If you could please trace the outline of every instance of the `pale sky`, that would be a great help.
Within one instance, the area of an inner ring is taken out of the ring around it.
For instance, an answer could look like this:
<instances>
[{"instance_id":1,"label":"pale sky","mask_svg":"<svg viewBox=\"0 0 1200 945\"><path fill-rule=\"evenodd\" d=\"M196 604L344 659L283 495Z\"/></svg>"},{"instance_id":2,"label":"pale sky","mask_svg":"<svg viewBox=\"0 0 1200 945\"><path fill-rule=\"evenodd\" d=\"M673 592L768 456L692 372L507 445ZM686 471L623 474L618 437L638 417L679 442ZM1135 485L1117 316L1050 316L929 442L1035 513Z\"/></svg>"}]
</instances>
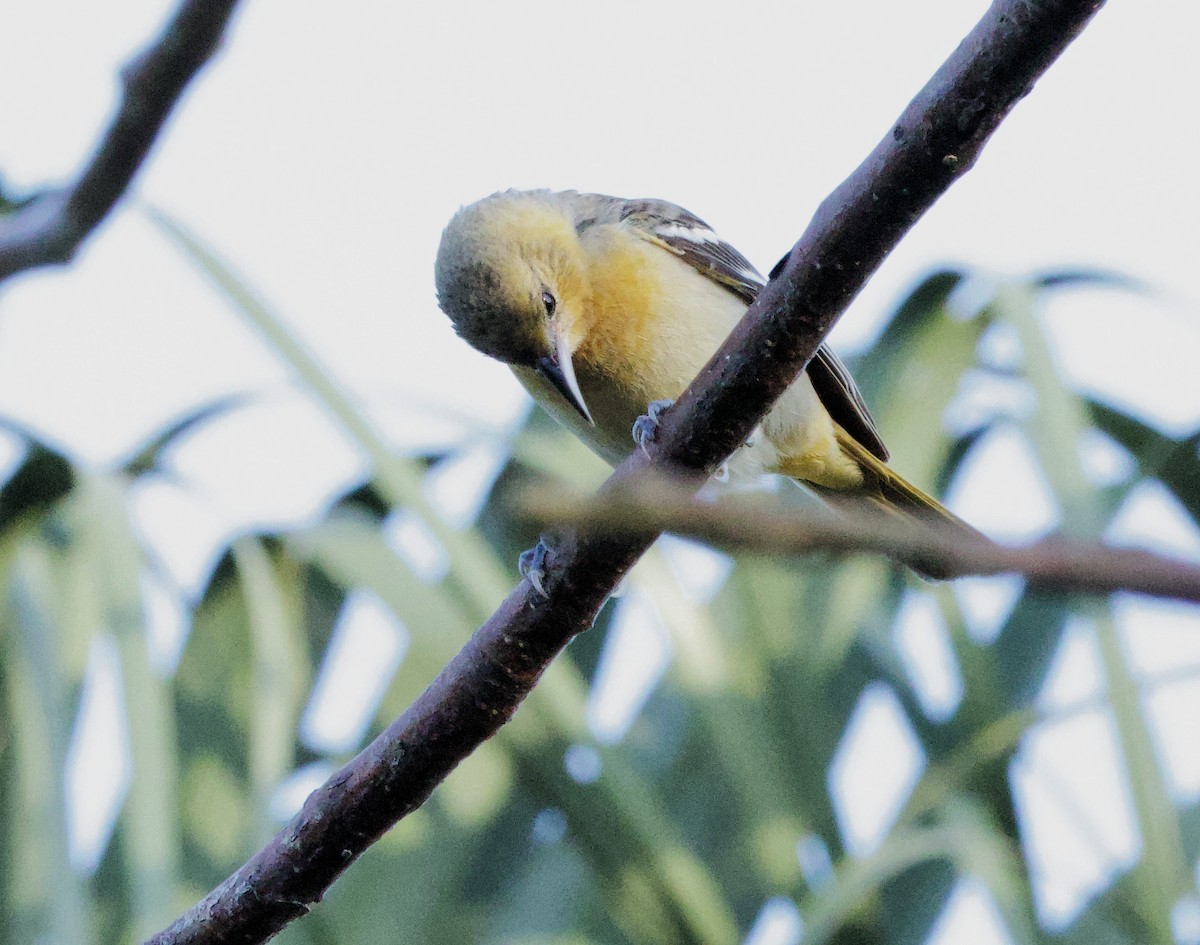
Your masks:
<instances>
[{"instance_id":1,"label":"pale sky","mask_svg":"<svg viewBox=\"0 0 1200 945\"><path fill-rule=\"evenodd\" d=\"M852 169L986 6L983 2L739 4L736 21L726 4L616 2L597 13L564 3L402 5L366 0L330 6L247 0L226 49L193 88L139 183L139 195L179 216L238 266L398 439L422 402L482 418L506 417L520 398L506 372L463 347L434 303L430 268L442 225L457 206L505 186L572 188L670 198L703 216L765 271L792 244L820 199ZM1108 376L1153 359L1152 385L1175 387L1176 423L1197 421L1200 385L1188 370L1200 296L1191 280L1200 196L1193 177L1200 127L1191 119L1200 69L1192 49L1200 8L1186 0L1110 4L1003 125L979 162L902 244L834 333L844 346L861 342L900 290L931 265L958 260L1001 272L1077 264L1112 267L1150 281L1178 300L1167 344L1140 330L1114 337L1104 298L1067 306L1074 331L1063 358L1074 367L1099 362ZM233 388L278 387L281 371L137 213L125 209L90 243L73 271L28 275L6 288L0 325L0 410L18 414L97 461L111 458L184 406ZM9 11L8 35L20 37L0 63L7 95L0 99L0 168L13 190L68 176L89 150L113 100L115 68L155 30L171 4L142 0L103 5L45 0ZM287 466L297 443L267 441L261 447Z\"/></svg>"},{"instance_id":2,"label":"pale sky","mask_svg":"<svg viewBox=\"0 0 1200 945\"><path fill-rule=\"evenodd\" d=\"M886 2L558 2L405 4L360 0L337 4L247 0L226 47L193 87L136 186L139 199L162 206L214 245L272 302L315 353L358 396L395 445L458 440L483 426L504 428L521 416L526 400L504 368L477 355L455 337L433 300L432 265L441 228L455 208L498 189L543 187L669 198L702 216L765 272L793 244L820 200L853 169L988 5L980 0ZM1191 0L1111 2L1000 128L975 168L920 222L853 306L832 337L846 351L864 343L898 293L931 267L953 261L1003 273L1067 266L1106 267L1136 276L1162 291L1158 300L1083 292L1059 299L1048 314L1060 361L1078 384L1104 391L1181 432L1200 424L1200 291L1195 284L1200 188L1197 184L1200 5ZM199 433L173 457L193 489L148 495L141 514L184 586L202 581L209 551L224 530L245 522L301 519L355 476L358 462L336 432L286 386L284 370L195 272L129 204L90 242L72 269L21 276L0 293L0 413L19 418L90 462L109 463L184 409L234 390L263 393L265 401ZM155 32L172 4L158 0L41 0L5 10L6 50L0 61L0 174L14 192L68 177L89 152L114 100L116 68ZM997 533L1028 534L1046 526L1053 509L1016 514L986 489L955 496L956 508ZM1126 530L1165 514L1153 498ZM1112 840L1118 860L1130 852L1128 832ZM1184 532L1180 547L1195 552L1195 536Z\"/></svg>"}]
</instances>

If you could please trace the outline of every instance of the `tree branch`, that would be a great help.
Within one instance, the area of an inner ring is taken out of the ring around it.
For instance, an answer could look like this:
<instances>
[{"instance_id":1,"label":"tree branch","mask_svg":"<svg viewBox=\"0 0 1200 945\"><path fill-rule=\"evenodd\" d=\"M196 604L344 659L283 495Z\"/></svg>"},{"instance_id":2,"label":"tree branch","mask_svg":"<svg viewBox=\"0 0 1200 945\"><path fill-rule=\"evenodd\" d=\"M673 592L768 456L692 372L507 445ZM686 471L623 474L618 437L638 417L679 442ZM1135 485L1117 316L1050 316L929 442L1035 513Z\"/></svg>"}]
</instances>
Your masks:
<instances>
[{"instance_id":1,"label":"tree branch","mask_svg":"<svg viewBox=\"0 0 1200 945\"><path fill-rule=\"evenodd\" d=\"M777 397L804 368L833 323L902 235L973 162L993 129L1099 9L1103 0L998 0L926 86L865 162L823 203L780 272L760 294L730 338L663 420L649 457L636 450L609 479L608 490L628 484L653 467L689 470L700 480L743 442ZM523 581L419 698L369 746L313 794L289 824L236 873L152 942L156 944L262 942L318 901L333 880L383 832L422 803L459 762L509 719L549 663L575 635L587 629L619 580L653 540L654 535L579 538L568 534L552 554L544 599Z\"/></svg>"},{"instance_id":2,"label":"tree branch","mask_svg":"<svg viewBox=\"0 0 1200 945\"><path fill-rule=\"evenodd\" d=\"M1200 603L1200 566L1153 552L1050 537L1025 546L1008 546L953 530L857 515L806 510L767 496L730 496L717 503L696 500L693 492L667 479L646 479L596 497L531 490L520 499L521 511L535 524L575 526L587 534L622 535L655 535L666 531L703 540L728 550L795 555L823 552L838 554L876 552L941 573L959 576L1017 574L1037 585L1066 592L1099 593L1127 592Z\"/></svg>"},{"instance_id":3,"label":"tree branch","mask_svg":"<svg viewBox=\"0 0 1200 945\"><path fill-rule=\"evenodd\" d=\"M12 215L0 218L0 281L24 270L69 262L85 239L99 226L128 188L188 84L218 48L238 0L184 0L157 40L122 69L123 92L118 108L97 149L77 180L69 188L44 192Z\"/></svg>"}]
</instances>

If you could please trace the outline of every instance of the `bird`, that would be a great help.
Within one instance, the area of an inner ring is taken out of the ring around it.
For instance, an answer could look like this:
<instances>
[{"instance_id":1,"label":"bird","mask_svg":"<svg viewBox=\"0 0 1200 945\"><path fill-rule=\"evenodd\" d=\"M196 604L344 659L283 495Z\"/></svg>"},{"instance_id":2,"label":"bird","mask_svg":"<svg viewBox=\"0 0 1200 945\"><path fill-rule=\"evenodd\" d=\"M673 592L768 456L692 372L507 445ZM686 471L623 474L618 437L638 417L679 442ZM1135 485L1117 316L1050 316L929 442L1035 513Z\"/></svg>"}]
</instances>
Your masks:
<instances>
[{"instance_id":1,"label":"bird","mask_svg":"<svg viewBox=\"0 0 1200 945\"><path fill-rule=\"evenodd\" d=\"M457 210L443 231L434 266L438 303L462 339L482 353L507 364L534 400L614 467L653 432L655 415L684 391L728 335L767 281L751 263L698 216L668 201L650 198L628 199L575 191L509 190L492 194ZM740 482L773 472L803 483L836 508L856 509L963 530L977 537L975 529L887 465L889 453L850 372L828 346L822 343L805 371L784 392L753 434L728 462L729 475ZM947 576L917 567L928 578Z\"/></svg>"}]
</instances>

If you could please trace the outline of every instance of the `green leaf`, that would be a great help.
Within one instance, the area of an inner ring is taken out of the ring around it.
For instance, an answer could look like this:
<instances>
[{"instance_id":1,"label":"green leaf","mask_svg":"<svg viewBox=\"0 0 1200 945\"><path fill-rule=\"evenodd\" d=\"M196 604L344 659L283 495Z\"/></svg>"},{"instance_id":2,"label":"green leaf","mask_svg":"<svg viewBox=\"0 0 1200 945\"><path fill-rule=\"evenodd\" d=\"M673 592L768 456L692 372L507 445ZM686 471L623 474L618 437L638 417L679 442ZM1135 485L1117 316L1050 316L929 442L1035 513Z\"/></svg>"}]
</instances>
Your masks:
<instances>
[{"instance_id":1,"label":"green leaf","mask_svg":"<svg viewBox=\"0 0 1200 945\"><path fill-rule=\"evenodd\" d=\"M1157 290L1150 284L1125 273L1107 269L1082 267L1084 268L1055 269L1033 274L1027 281L1030 286L1036 290L1073 289L1083 288L1106 289L1118 289L1139 294L1150 295L1157 294Z\"/></svg>"},{"instance_id":2,"label":"green leaf","mask_svg":"<svg viewBox=\"0 0 1200 945\"><path fill-rule=\"evenodd\" d=\"M60 454L35 441L31 441L28 451L18 468L0 489L0 531L9 528L16 519L24 515L45 510L68 494L74 486L75 473L70 463Z\"/></svg>"},{"instance_id":3,"label":"green leaf","mask_svg":"<svg viewBox=\"0 0 1200 945\"><path fill-rule=\"evenodd\" d=\"M191 632L175 675L174 696L179 758L179 813L183 847L182 869L184 882L200 896L221 881L253 851L252 842L260 827L254 821L248 743L253 707L253 666L248 613L231 554L220 561L193 615Z\"/></svg>"},{"instance_id":4,"label":"green leaf","mask_svg":"<svg viewBox=\"0 0 1200 945\"><path fill-rule=\"evenodd\" d=\"M1180 829L1162 771L1150 747L1153 738L1132 676L1118 642L1115 623L1108 602L1088 600L1082 608L1095 619L1106 683L1130 782L1143 846L1143 858L1134 871L1136 908L1147 925L1147 942L1173 943L1170 915L1174 902L1192 880L1182 852ZM1013 285L1001 293L999 309L1020 331L1025 356L1026 370L1038 396L1039 408L1030 421L1042 468L1047 472L1064 513L1064 530L1072 534L1094 537L1102 533L1111 512L1085 477L1078 452L1089 415L1083 400L1065 385L1035 314L1035 294L1028 288Z\"/></svg>"},{"instance_id":5,"label":"green leaf","mask_svg":"<svg viewBox=\"0 0 1200 945\"><path fill-rule=\"evenodd\" d=\"M124 464L122 469L132 479L150 472L162 472L162 456L181 438L192 432L199 426L249 404L252 399L246 395L231 395L200 406L178 418L157 434L140 448Z\"/></svg>"},{"instance_id":6,"label":"green leaf","mask_svg":"<svg viewBox=\"0 0 1200 945\"><path fill-rule=\"evenodd\" d=\"M13 911L4 919L14 940L26 941L43 940L84 945L92 940L92 906L85 887L69 862L64 770L75 702L72 680L65 674L55 632L53 571L45 547L32 537L19 551L8 573L3 621L5 688L8 695L16 779L14 809L5 813L13 819L12 871L4 882Z\"/></svg>"},{"instance_id":7,"label":"green leaf","mask_svg":"<svg viewBox=\"0 0 1200 945\"><path fill-rule=\"evenodd\" d=\"M251 706L249 717L248 749L251 804L258 827L252 845L263 845L275 833L271 815L271 798L293 767L299 722L312 676L299 619L302 603L304 573L300 565L281 556L275 562L259 540L245 536L234 541L232 553L245 600L249 629L252 667Z\"/></svg>"},{"instance_id":8,"label":"green leaf","mask_svg":"<svg viewBox=\"0 0 1200 945\"><path fill-rule=\"evenodd\" d=\"M1196 524L1200 527L1200 431L1179 439L1170 437L1126 412L1095 400L1088 400L1087 407L1096 426L1128 450L1135 460L1142 475L1159 479L1179 501Z\"/></svg>"},{"instance_id":9,"label":"green leaf","mask_svg":"<svg viewBox=\"0 0 1200 945\"><path fill-rule=\"evenodd\" d=\"M282 318L224 261L183 225L158 208L148 208L147 215L166 237L208 278L255 330L342 428L369 461L373 485L391 507L406 507L417 513L450 554L453 577L460 585L460 593L474 604L477 621L485 620L510 587L506 573L476 534L450 528L426 499L421 487L421 465L394 455L345 389L286 327Z\"/></svg>"},{"instance_id":10,"label":"green leaf","mask_svg":"<svg viewBox=\"0 0 1200 945\"><path fill-rule=\"evenodd\" d=\"M91 610L98 625L116 641L119 653L130 755L130 781L119 824L135 938L144 938L170 922L180 905L180 839L177 816L177 762L168 683L150 665L141 587L142 553L129 521L123 477L89 476L82 483L74 510L79 556L93 569L92 584L95 596Z\"/></svg>"}]
</instances>

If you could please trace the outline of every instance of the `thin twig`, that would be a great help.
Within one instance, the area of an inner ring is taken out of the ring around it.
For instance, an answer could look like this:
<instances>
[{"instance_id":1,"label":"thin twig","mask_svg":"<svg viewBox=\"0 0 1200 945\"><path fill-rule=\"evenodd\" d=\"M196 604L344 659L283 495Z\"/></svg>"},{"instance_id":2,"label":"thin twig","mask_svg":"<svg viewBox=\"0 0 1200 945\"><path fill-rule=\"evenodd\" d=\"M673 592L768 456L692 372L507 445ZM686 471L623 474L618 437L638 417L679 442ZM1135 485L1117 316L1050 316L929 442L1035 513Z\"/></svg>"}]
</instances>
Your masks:
<instances>
[{"instance_id":1,"label":"thin twig","mask_svg":"<svg viewBox=\"0 0 1200 945\"><path fill-rule=\"evenodd\" d=\"M93 156L73 184L64 189L47 191L8 217L0 217L0 281L25 270L69 262L85 239L97 228L128 189L187 85L217 50L239 0L187 0L181 4L157 40L122 69L122 94L120 103Z\"/></svg>"},{"instance_id":2,"label":"thin twig","mask_svg":"<svg viewBox=\"0 0 1200 945\"><path fill-rule=\"evenodd\" d=\"M618 468L607 488L628 484L651 468L675 467L701 473L711 471L747 437L775 399L802 372L833 323L903 234L972 163L993 129L1101 7L1103 0L998 0L910 105L869 158L825 201L778 276L760 294L732 336L663 420L649 456L637 451ZM590 627L598 611L626 571L646 549L654 536L566 536L551 553L544 598L524 580L419 698L368 747L309 797L303 808L275 839L167 930L150 940L154 945L264 941L319 900L335 878L390 826L420 805L457 764L509 719L553 658L579 633ZM765 146L771 129L764 129L749 146Z\"/></svg>"},{"instance_id":3,"label":"thin twig","mask_svg":"<svg viewBox=\"0 0 1200 945\"><path fill-rule=\"evenodd\" d=\"M531 489L519 499L522 512L536 525L572 525L589 534L654 536L663 531L698 538L728 550L795 555L823 552L842 554L869 552L881 553L929 571L959 576L1017 574L1040 586L1061 591L1108 594L1120 591L1200 603L1200 566L1150 551L1051 537L1023 546L1007 546L955 529L941 529L872 517L801 509L771 497L732 496L716 503L697 500L692 491L667 480L648 480L598 496L573 495L544 488Z\"/></svg>"}]
</instances>

